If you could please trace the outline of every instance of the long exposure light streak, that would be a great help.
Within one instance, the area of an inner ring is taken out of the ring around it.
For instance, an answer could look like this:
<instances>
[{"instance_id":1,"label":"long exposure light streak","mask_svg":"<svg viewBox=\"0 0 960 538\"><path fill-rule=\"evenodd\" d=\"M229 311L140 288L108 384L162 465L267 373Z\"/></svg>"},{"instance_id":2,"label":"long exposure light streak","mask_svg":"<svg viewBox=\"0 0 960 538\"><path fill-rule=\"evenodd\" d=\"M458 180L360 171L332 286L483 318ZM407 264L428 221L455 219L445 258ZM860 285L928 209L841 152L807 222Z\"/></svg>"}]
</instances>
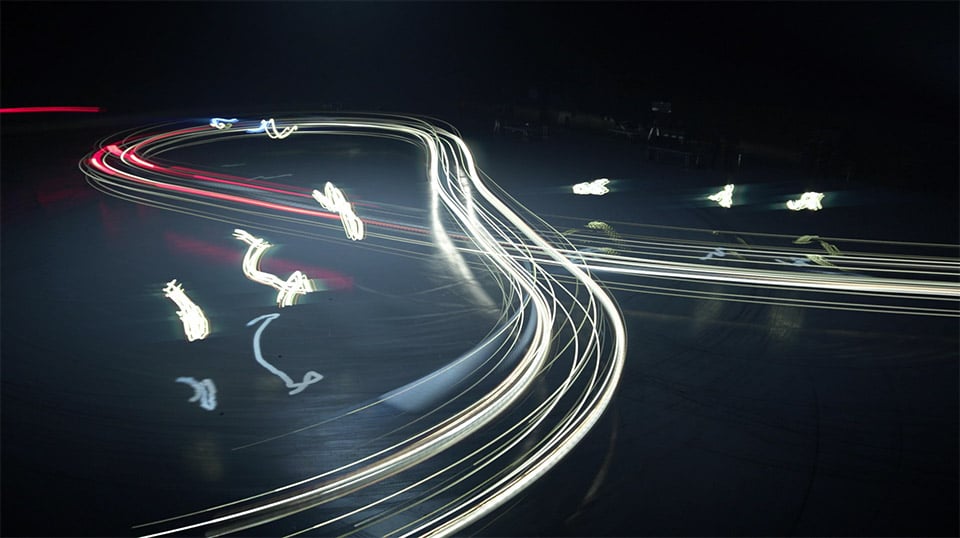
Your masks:
<instances>
[{"instance_id":1,"label":"long exposure light streak","mask_svg":"<svg viewBox=\"0 0 960 538\"><path fill-rule=\"evenodd\" d=\"M179 533L219 535L257 527L298 514L298 525L320 505L326 508L293 534L317 529L346 535L364 529L381 536L445 536L459 534L524 490L578 444L606 410L618 386L626 350L624 323L610 290L700 298L917 315L956 315L958 263L950 257L860 252L833 238L817 252L789 237L771 245L752 245L734 233L699 231L689 241L620 231L601 221L582 221L584 231L571 240L511 198L478 168L469 148L454 128L439 121L402 116L360 115L284 118L302 134L346 134L408 142L422 152L431 193L431 226L423 229L405 218L417 212L364 205L363 231L369 240L355 245L380 254L421 256L441 250L457 276L481 274L500 288L501 323L465 362L452 358L447 368L387 393L330 421L342 420L385 404L414 415L406 426L385 436L384 444L358 450L353 460L327 468L304 469L301 480L226 504L139 526L148 537ZM266 132L268 125L239 121L236 129L211 129L208 125L168 126L129 133L94 151L80 163L94 186L113 195L182 213L329 241L343 215L329 213L340 203L332 184L321 191L189 168L175 159L177 148L237 140L249 131ZM300 286L259 270L258 261L270 244L237 228L235 236L249 245L243 271L275 289ZM264 359L259 338L278 313L255 317L254 357L294 392L320 380L317 372L298 383ZM249 446L282 438L331 421L250 440ZM817 294L792 298L771 296L771 289ZM445 387L444 371L465 379L455 387ZM723 291L697 290L697 283L724 283ZM322 137L298 137L287 144L322 143ZM832 266L816 265L811 256L820 256ZM478 297L486 293L471 275ZM603 288L595 275L611 276Z\"/></svg>"},{"instance_id":2,"label":"long exposure light streak","mask_svg":"<svg viewBox=\"0 0 960 538\"><path fill-rule=\"evenodd\" d=\"M184 332L188 341L192 341L204 339L209 333L209 322L200 307L195 304L186 294L181 285L174 279L167 283L163 290L165 296L173 301L179 309L177 314L183 325Z\"/></svg>"},{"instance_id":3,"label":"long exposure light streak","mask_svg":"<svg viewBox=\"0 0 960 538\"><path fill-rule=\"evenodd\" d=\"M214 117L210 121L210 126L215 128L219 130L228 129L234 124L240 120L236 118L231 119L219 118Z\"/></svg>"},{"instance_id":4,"label":"long exposure light streak","mask_svg":"<svg viewBox=\"0 0 960 538\"><path fill-rule=\"evenodd\" d=\"M296 382L287 374L283 371L277 368L264 359L261 350L261 337L264 330L271 322L279 317L279 314L274 313L257 317L247 323L247 326L251 326L261 323L255 332L253 339L253 345L254 355L257 362L266 369L282 380L287 388L291 389L288 394L295 395L301 392L311 385L323 380L324 376L312 370L305 373L301 382Z\"/></svg>"},{"instance_id":5,"label":"long exposure light streak","mask_svg":"<svg viewBox=\"0 0 960 538\"><path fill-rule=\"evenodd\" d=\"M345 196L340 189L335 186L330 182L326 182L323 192L316 190L312 190L312 196L324 209L339 214L347 237L354 241L363 239L364 235L364 228L362 220L356 215L351 204L347 201Z\"/></svg>"},{"instance_id":6,"label":"long exposure light streak","mask_svg":"<svg viewBox=\"0 0 960 538\"><path fill-rule=\"evenodd\" d=\"M198 382L194 377L179 377L174 381L189 385L194 391L194 395L187 401L192 402L199 402L199 406L208 411L213 411L217 408L216 388L212 380L208 378Z\"/></svg>"},{"instance_id":7,"label":"long exposure light streak","mask_svg":"<svg viewBox=\"0 0 960 538\"><path fill-rule=\"evenodd\" d=\"M298 125L294 125L286 127L281 131L279 131L273 118L268 119L270 120L262 120L259 127L246 130L247 133L258 133L265 132L271 139L283 139L299 129Z\"/></svg>"},{"instance_id":8,"label":"long exposure light streak","mask_svg":"<svg viewBox=\"0 0 960 538\"><path fill-rule=\"evenodd\" d=\"M242 269L246 277L254 281L271 287L278 290L276 302L281 307L290 306L294 304L298 296L316 291L310 279L297 269L284 281L277 276L260 270L260 262L263 255L272 245L263 239L254 237L243 229L235 229L234 237L248 244L248 248L242 262Z\"/></svg>"}]
</instances>

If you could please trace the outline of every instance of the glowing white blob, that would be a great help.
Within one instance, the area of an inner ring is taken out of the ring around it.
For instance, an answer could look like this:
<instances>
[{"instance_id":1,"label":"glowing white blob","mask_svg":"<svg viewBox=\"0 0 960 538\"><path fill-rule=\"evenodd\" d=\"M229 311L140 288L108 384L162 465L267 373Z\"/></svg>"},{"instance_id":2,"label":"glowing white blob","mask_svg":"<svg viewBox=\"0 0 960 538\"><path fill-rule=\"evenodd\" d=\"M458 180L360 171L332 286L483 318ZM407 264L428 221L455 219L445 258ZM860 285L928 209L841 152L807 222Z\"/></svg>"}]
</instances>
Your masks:
<instances>
[{"instance_id":1,"label":"glowing white blob","mask_svg":"<svg viewBox=\"0 0 960 538\"><path fill-rule=\"evenodd\" d=\"M250 133L256 133L265 132L271 139L282 139L287 137L293 132L299 130L297 125L286 127L281 131L278 130L274 119L270 118L269 120L261 120L260 128L250 129L245 132Z\"/></svg>"},{"instance_id":2,"label":"glowing white blob","mask_svg":"<svg viewBox=\"0 0 960 538\"><path fill-rule=\"evenodd\" d=\"M219 130L229 129L235 123L239 121L237 118L230 119L220 118L212 118L209 123L210 126L215 128Z\"/></svg>"},{"instance_id":3,"label":"glowing white blob","mask_svg":"<svg viewBox=\"0 0 960 538\"><path fill-rule=\"evenodd\" d=\"M200 407L206 410L211 411L215 409L217 405L216 394L216 387L211 379L204 379L198 382L194 377L178 377L175 382L189 384L194 389L194 395L187 401L192 402L199 401Z\"/></svg>"},{"instance_id":4,"label":"glowing white blob","mask_svg":"<svg viewBox=\"0 0 960 538\"><path fill-rule=\"evenodd\" d=\"M277 302L280 307L290 306L295 303L297 297L316 290L309 278L299 271L294 271L287 280L283 280L273 274L261 271L259 267L262 256L272 245L263 239L255 237L242 229L235 229L233 236L249 245L242 262L242 269L246 277L254 281L271 287L278 290Z\"/></svg>"},{"instance_id":5,"label":"glowing white blob","mask_svg":"<svg viewBox=\"0 0 960 538\"><path fill-rule=\"evenodd\" d=\"M302 382L294 382L290 376L269 363L263 358L260 345L260 339L263 331L273 320L278 318L279 314L274 313L260 316L248 322L247 327L251 326L263 320L263 322L255 333L253 340L254 355L258 363L275 375L283 380L287 388L292 389L288 394L293 395L300 393L310 385L316 383L323 379L323 375L311 370L304 375Z\"/></svg>"},{"instance_id":6,"label":"glowing white blob","mask_svg":"<svg viewBox=\"0 0 960 538\"><path fill-rule=\"evenodd\" d=\"M605 178L600 178L592 181L579 183L573 186L573 193L581 195L603 195L609 192L609 189L605 186L609 183L609 179Z\"/></svg>"},{"instance_id":7,"label":"glowing white blob","mask_svg":"<svg viewBox=\"0 0 960 538\"><path fill-rule=\"evenodd\" d=\"M166 297L171 299L176 304L179 309L177 314L183 324L185 335L189 341L204 339L209 333L209 322L200 308L191 300L187 297L180 284L174 279L166 284L163 290Z\"/></svg>"},{"instance_id":8,"label":"glowing white blob","mask_svg":"<svg viewBox=\"0 0 960 538\"><path fill-rule=\"evenodd\" d=\"M341 190L328 181L325 185L323 193L318 190L313 190L312 195L317 202L325 209L339 214L347 237L353 240L361 240L365 237L363 221L354 213L352 205L346 199Z\"/></svg>"},{"instance_id":9,"label":"glowing white blob","mask_svg":"<svg viewBox=\"0 0 960 538\"><path fill-rule=\"evenodd\" d=\"M815 211L823 208L822 207L821 202L824 197L824 193L810 192L804 192L798 200L790 200L786 202L786 206L791 210L796 211L807 209Z\"/></svg>"},{"instance_id":10,"label":"glowing white blob","mask_svg":"<svg viewBox=\"0 0 960 538\"><path fill-rule=\"evenodd\" d=\"M717 202L721 206L725 208L730 208L732 205L732 197L735 186L732 184L727 184L722 190L708 197L708 199Z\"/></svg>"}]
</instances>

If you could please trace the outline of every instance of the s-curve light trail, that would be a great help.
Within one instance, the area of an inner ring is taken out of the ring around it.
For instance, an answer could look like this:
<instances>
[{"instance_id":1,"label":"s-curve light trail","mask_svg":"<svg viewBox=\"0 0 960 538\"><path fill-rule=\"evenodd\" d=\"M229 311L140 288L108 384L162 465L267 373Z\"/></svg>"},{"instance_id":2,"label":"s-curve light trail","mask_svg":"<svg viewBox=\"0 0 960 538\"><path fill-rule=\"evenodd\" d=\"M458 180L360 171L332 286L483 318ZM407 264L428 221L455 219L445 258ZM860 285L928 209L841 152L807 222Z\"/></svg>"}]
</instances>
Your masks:
<instances>
[{"instance_id":1,"label":"s-curve light trail","mask_svg":"<svg viewBox=\"0 0 960 538\"><path fill-rule=\"evenodd\" d=\"M359 115L347 118L301 117L285 118L278 123L297 127L274 134L276 123L231 122L217 117L211 124L151 129L129 134L89 155L81 164L95 186L111 194L179 212L243 223L255 218L260 228L283 229L292 223L327 227L334 218L347 230L345 197L337 206L339 213L320 211L315 204L340 200L333 189L316 199L310 190L177 166L163 157L177 148L268 135L270 144L320 140L316 135L333 134L386 138L410 143L424 155L424 176L451 229L447 239L484 260L481 266L501 286L505 325L498 329L498 345L480 345L470 358L469 382L433 404L444 413L426 412L388 445L357 456L354 462L334 468L306 469L303 480L224 505L140 526L149 537L185 532L218 535L256 527L324 505L341 514L321 517L302 531L325 528L350 518L376 522L376 533L409 536L453 536L500 507L543 475L578 444L605 412L616 391L626 355L626 332L617 304L586 268L577 265L534 227L535 217L504 195L480 173L469 148L453 127L431 120L403 116ZM374 240L409 234L429 244L421 231L365 210L364 224L383 230ZM432 384L425 382L383 395L374 405L391 406ZM547 258L555 267L547 271L540 260ZM558 269L569 281L557 279Z\"/></svg>"},{"instance_id":2,"label":"s-curve light trail","mask_svg":"<svg viewBox=\"0 0 960 538\"><path fill-rule=\"evenodd\" d=\"M328 468L304 469L300 480L250 497L137 527L149 536L183 533L228 534L297 515L298 532L415 536L456 536L518 495L573 449L598 421L616 393L626 357L626 335L622 316L610 293L616 291L894 314L958 317L960 264L953 255L917 256L899 250L916 247L955 251L950 245L892 245L893 252L875 252L880 243L809 235L791 237L688 229L670 230L690 240L656 237L654 226L582 220L572 240L513 199L480 170L471 151L455 128L439 121L406 116L353 114L260 120L217 116L208 123L161 125L123 133L85 157L80 165L97 189L132 201L258 230L292 234L324 242L337 241L384 256L409 255L441 258L480 303L498 306L501 323L467 355L451 357L448 366L343 415L338 420L375 408L421 413L406 426L383 436L384 445L362 445L351 461ZM430 216L429 228L406 216L418 212L364 198L351 178L335 178L338 186L319 178L286 184L185 166L177 151L212 144L324 144L324 137L344 135L354 140L385 139L408 143L420 154L430 197L419 211ZM248 275L281 291L288 283L258 270L255 263L269 245L239 229L236 237L250 245L244 267ZM318 423L271 437L253 438L243 449L329 423ZM481 286L478 274L499 287L500 298ZM276 316L256 318L258 336ZM320 379L316 375L286 386L295 390ZM700 284L724 284L722 291L696 289ZM794 297L774 297L776 290L789 290ZM308 291L297 287L290 296Z\"/></svg>"}]
</instances>

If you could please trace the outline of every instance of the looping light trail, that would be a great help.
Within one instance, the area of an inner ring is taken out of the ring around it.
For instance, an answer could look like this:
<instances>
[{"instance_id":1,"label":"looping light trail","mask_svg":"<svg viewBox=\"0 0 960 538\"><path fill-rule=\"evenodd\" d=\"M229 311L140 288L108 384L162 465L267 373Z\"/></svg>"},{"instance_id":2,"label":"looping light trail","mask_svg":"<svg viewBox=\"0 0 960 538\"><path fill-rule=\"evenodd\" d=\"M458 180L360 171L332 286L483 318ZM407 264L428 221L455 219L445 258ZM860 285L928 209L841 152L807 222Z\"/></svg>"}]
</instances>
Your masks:
<instances>
[{"instance_id":1,"label":"looping light trail","mask_svg":"<svg viewBox=\"0 0 960 538\"><path fill-rule=\"evenodd\" d=\"M229 129L233 124L238 122L240 120L236 118L231 119L217 118L211 118L209 125L219 130Z\"/></svg>"},{"instance_id":2,"label":"looping light trail","mask_svg":"<svg viewBox=\"0 0 960 538\"><path fill-rule=\"evenodd\" d=\"M318 382L322 380L324 376L312 370L305 373L301 382L294 382L291 377L265 360L262 355L260 339L264 330L271 322L279 317L279 314L274 313L257 317L247 323L247 327L252 326L262 321L255 333L253 339L253 347L255 358L259 364L282 380L287 388L291 389L289 395L295 395L303 391L310 385Z\"/></svg>"},{"instance_id":3,"label":"looping light trail","mask_svg":"<svg viewBox=\"0 0 960 538\"><path fill-rule=\"evenodd\" d=\"M199 306L188 298L181 285L174 279L167 283L163 290L166 297L171 299L176 304L179 309L177 314L183 325L185 335L189 341L193 341L203 339L209 334L209 322Z\"/></svg>"},{"instance_id":4,"label":"looping light trail","mask_svg":"<svg viewBox=\"0 0 960 538\"><path fill-rule=\"evenodd\" d=\"M250 133L258 133L265 132L271 139L283 139L299 129L298 125L294 125L286 127L281 131L279 131L273 118L268 119L270 120L261 120L260 126L254 129L250 129L245 132Z\"/></svg>"},{"instance_id":5,"label":"looping light trail","mask_svg":"<svg viewBox=\"0 0 960 538\"><path fill-rule=\"evenodd\" d=\"M216 409L217 405L217 401L216 397L217 391L212 379L204 379L198 382L194 377L178 377L175 382L187 384L193 388L194 392L193 396L187 401L192 402L199 402L200 407L208 411L212 411Z\"/></svg>"},{"instance_id":6,"label":"looping light trail","mask_svg":"<svg viewBox=\"0 0 960 538\"><path fill-rule=\"evenodd\" d=\"M285 281L275 275L260 270L260 262L263 255L272 245L262 238L258 238L241 229L235 229L233 236L249 245L242 262L242 269L246 277L254 281L271 287L278 290L277 303L280 307L290 306L294 304L298 296L307 294L316 290L312 282L300 270L294 271Z\"/></svg>"},{"instance_id":7,"label":"looping light trail","mask_svg":"<svg viewBox=\"0 0 960 538\"><path fill-rule=\"evenodd\" d=\"M352 240L362 240L364 236L364 226L362 221L355 213L352 205L347 201L345 196L340 189L335 186L330 182L326 182L323 193L316 189L312 191L313 198L326 210L339 214L347 237Z\"/></svg>"}]
</instances>

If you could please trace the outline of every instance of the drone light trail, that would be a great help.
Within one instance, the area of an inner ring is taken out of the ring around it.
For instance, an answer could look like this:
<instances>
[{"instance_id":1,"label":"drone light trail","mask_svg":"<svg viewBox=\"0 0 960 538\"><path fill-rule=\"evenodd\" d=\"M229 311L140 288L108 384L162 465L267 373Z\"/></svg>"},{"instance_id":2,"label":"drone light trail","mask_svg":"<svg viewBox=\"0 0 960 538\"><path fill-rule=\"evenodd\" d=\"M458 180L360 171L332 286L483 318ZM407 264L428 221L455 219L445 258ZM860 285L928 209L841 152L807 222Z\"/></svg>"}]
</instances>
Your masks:
<instances>
[{"instance_id":1,"label":"drone light trail","mask_svg":"<svg viewBox=\"0 0 960 538\"><path fill-rule=\"evenodd\" d=\"M798 200L788 200L786 203L787 208L794 211L799 211L805 209L816 211L822 209L822 205L821 202L824 197L824 193L812 192L804 192Z\"/></svg>"},{"instance_id":2,"label":"drone light trail","mask_svg":"<svg viewBox=\"0 0 960 538\"><path fill-rule=\"evenodd\" d=\"M732 196L735 188L734 184L727 184L722 190L708 197L708 199L717 202L721 207L728 208L732 207Z\"/></svg>"},{"instance_id":3,"label":"drone light trail","mask_svg":"<svg viewBox=\"0 0 960 538\"><path fill-rule=\"evenodd\" d=\"M574 194L582 195L602 195L607 194L610 190L605 186L609 183L609 179L605 178L600 178L592 181L584 182L576 184L572 187Z\"/></svg>"},{"instance_id":4,"label":"drone light trail","mask_svg":"<svg viewBox=\"0 0 960 538\"><path fill-rule=\"evenodd\" d=\"M217 391L212 379L204 379L198 382L194 377L178 377L175 382L187 384L193 388L194 392L193 396L187 401L192 402L199 402L200 407L208 411L212 411L216 409L217 405L217 401L216 397Z\"/></svg>"},{"instance_id":5,"label":"drone light trail","mask_svg":"<svg viewBox=\"0 0 960 538\"><path fill-rule=\"evenodd\" d=\"M240 120L236 118L231 119L217 118L211 118L209 125L219 130L229 129L235 123ZM262 124L260 128L263 128ZM258 132L263 132L261 131L258 130Z\"/></svg>"},{"instance_id":6,"label":"drone light trail","mask_svg":"<svg viewBox=\"0 0 960 538\"><path fill-rule=\"evenodd\" d=\"M184 331L188 341L192 341L204 339L209 333L209 323L206 317L202 311L185 293L181 285L174 279L167 283L163 291L166 297L171 299L175 303L179 309L177 313L183 325Z\"/></svg>"},{"instance_id":7,"label":"drone light trail","mask_svg":"<svg viewBox=\"0 0 960 538\"><path fill-rule=\"evenodd\" d=\"M294 271L286 281L273 274L261 271L259 267L262 256L272 245L262 238L256 238L244 230L236 229L233 236L249 245L242 261L242 269L247 278L278 290L277 303L280 307L290 306L294 304L298 296L316 291L311 281L300 271Z\"/></svg>"},{"instance_id":8,"label":"drone light trail","mask_svg":"<svg viewBox=\"0 0 960 538\"><path fill-rule=\"evenodd\" d=\"M297 125L286 127L281 131L279 131L273 118L268 119L270 120L261 120L261 124L258 128L246 130L247 133L258 133L265 132L271 139L283 139L299 129Z\"/></svg>"},{"instance_id":9,"label":"drone light trail","mask_svg":"<svg viewBox=\"0 0 960 538\"><path fill-rule=\"evenodd\" d=\"M312 193L313 198L326 210L339 214L346 236L352 240L362 240L364 237L364 225L362 220L354 213L353 206L347 201L345 196L340 189L335 186L330 182L326 182L323 192L315 189Z\"/></svg>"}]
</instances>

